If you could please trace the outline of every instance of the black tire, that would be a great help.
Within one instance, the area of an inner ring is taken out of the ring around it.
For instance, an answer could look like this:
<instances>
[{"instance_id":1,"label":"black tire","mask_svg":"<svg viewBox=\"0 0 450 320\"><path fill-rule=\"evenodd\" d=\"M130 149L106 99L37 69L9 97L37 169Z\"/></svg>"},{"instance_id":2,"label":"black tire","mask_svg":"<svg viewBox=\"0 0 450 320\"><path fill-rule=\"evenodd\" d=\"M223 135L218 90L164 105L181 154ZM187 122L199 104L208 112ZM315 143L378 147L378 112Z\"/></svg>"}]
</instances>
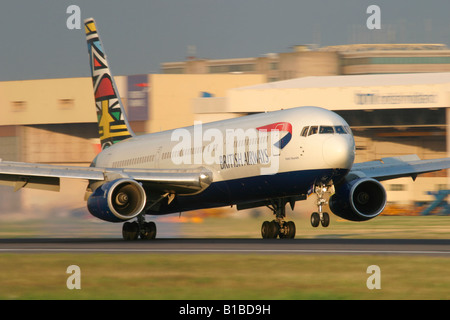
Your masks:
<instances>
[{"instance_id":1,"label":"black tire","mask_svg":"<svg viewBox=\"0 0 450 320\"><path fill-rule=\"evenodd\" d=\"M138 222L126 222L123 224L122 231L122 235L124 240L135 240L138 238L139 232L139 227L137 223Z\"/></svg>"},{"instance_id":2,"label":"black tire","mask_svg":"<svg viewBox=\"0 0 450 320\"><path fill-rule=\"evenodd\" d=\"M124 240L131 240L129 236L130 224L130 222L125 222L122 227L122 235Z\"/></svg>"},{"instance_id":3,"label":"black tire","mask_svg":"<svg viewBox=\"0 0 450 320\"><path fill-rule=\"evenodd\" d=\"M311 225L316 228L320 223L320 218L319 213L315 212L313 212L311 216Z\"/></svg>"},{"instance_id":4,"label":"black tire","mask_svg":"<svg viewBox=\"0 0 450 320\"><path fill-rule=\"evenodd\" d=\"M279 227L278 223L274 220L270 222L270 226L269 228L270 232L269 233L269 237L273 239L276 239L279 234Z\"/></svg>"},{"instance_id":5,"label":"black tire","mask_svg":"<svg viewBox=\"0 0 450 320\"><path fill-rule=\"evenodd\" d=\"M137 222L132 222L131 224L130 222L131 228L130 232L131 240L137 240L139 235L139 226Z\"/></svg>"},{"instance_id":6,"label":"black tire","mask_svg":"<svg viewBox=\"0 0 450 320\"><path fill-rule=\"evenodd\" d=\"M140 238L144 240L148 240L155 239L157 231L156 226L157 225L153 222L145 222L143 227L140 232Z\"/></svg>"},{"instance_id":7,"label":"black tire","mask_svg":"<svg viewBox=\"0 0 450 320\"><path fill-rule=\"evenodd\" d=\"M290 239L296 238L295 237L296 231L296 227L294 222L292 221L288 221L286 224L287 230L287 234L286 232L285 238Z\"/></svg>"},{"instance_id":8,"label":"black tire","mask_svg":"<svg viewBox=\"0 0 450 320\"><path fill-rule=\"evenodd\" d=\"M322 227L328 227L330 222L330 218L328 213L326 212L324 212L323 215L323 219L321 221Z\"/></svg>"},{"instance_id":9,"label":"black tire","mask_svg":"<svg viewBox=\"0 0 450 320\"><path fill-rule=\"evenodd\" d=\"M265 221L262 223L261 230L261 234L263 239L268 239L269 237L270 222L269 221Z\"/></svg>"},{"instance_id":10,"label":"black tire","mask_svg":"<svg viewBox=\"0 0 450 320\"><path fill-rule=\"evenodd\" d=\"M279 232L279 227L276 221L272 220L274 221L264 221L261 228L261 234L264 240L265 239L273 239L277 237Z\"/></svg>"}]
</instances>

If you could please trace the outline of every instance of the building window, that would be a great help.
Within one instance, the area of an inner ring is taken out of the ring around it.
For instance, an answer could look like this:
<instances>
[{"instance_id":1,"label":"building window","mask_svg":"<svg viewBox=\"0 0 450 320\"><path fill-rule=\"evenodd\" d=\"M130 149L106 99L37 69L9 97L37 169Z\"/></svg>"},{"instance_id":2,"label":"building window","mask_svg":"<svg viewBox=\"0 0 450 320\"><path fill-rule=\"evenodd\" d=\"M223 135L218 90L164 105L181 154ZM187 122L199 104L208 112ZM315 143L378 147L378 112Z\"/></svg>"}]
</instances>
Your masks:
<instances>
[{"instance_id":1,"label":"building window","mask_svg":"<svg viewBox=\"0 0 450 320\"><path fill-rule=\"evenodd\" d=\"M26 101L12 101L11 104L12 110L17 112L24 111L26 108Z\"/></svg>"},{"instance_id":2,"label":"building window","mask_svg":"<svg viewBox=\"0 0 450 320\"><path fill-rule=\"evenodd\" d=\"M163 71L164 74L183 74L185 73L185 69L181 67L177 68L164 68Z\"/></svg>"},{"instance_id":3,"label":"building window","mask_svg":"<svg viewBox=\"0 0 450 320\"><path fill-rule=\"evenodd\" d=\"M58 102L58 107L61 109L69 109L74 107L74 99L59 99Z\"/></svg>"},{"instance_id":4,"label":"building window","mask_svg":"<svg viewBox=\"0 0 450 320\"><path fill-rule=\"evenodd\" d=\"M233 64L229 65L221 65L209 66L209 73L221 73L240 72L251 72L255 70L255 65L253 64Z\"/></svg>"},{"instance_id":5,"label":"building window","mask_svg":"<svg viewBox=\"0 0 450 320\"><path fill-rule=\"evenodd\" d=\"M439 57L375 57L371 58L371 63L374 64L446 64L450 63L450 57L444 57Z\"/></svg>"},{"instance_id":6,"label":"building window","mask_svg":"<svg viewBox=\"0 0 450 320\"><path fill-rule=\"evenodd\" d=\"M403 184L390 184L389 189L389 191L404 191L406 190L406 186Z\"/></svg>"}]
</instances>

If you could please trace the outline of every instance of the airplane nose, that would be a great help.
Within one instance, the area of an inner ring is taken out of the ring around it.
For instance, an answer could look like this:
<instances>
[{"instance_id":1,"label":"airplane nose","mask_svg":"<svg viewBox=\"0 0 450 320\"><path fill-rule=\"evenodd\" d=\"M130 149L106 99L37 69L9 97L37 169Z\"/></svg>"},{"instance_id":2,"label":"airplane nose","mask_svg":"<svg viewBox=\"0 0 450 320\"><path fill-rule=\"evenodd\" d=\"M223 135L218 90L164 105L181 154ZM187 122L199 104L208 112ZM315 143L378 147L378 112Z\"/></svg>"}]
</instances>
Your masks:
<instances>
[{"instance_id":1,"label":"airplane nose","mask_svg":"<svg viewBox=\"0 0 450 320\"><path fill-rule=\"evenodd\" d=\"M323 155L325 163L331 167L329 168L342 169L350 169L354 161L355 155L355 145L353 137L350 135L334 135L326 140L323 146Z\"/></svg>"}]
</instances>

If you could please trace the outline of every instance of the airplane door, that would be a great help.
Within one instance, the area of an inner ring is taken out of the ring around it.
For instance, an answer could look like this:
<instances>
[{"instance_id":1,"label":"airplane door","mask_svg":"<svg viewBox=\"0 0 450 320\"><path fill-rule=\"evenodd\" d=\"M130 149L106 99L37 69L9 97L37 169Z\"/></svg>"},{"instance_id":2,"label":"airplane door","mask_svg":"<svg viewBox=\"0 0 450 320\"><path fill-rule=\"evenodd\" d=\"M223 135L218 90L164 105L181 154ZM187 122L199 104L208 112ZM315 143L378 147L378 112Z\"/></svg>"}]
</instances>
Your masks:
<instances>
[{"instance_id":1,"label":"airplane door","mask_svg":"<svg viewBox=\"0 0 450 320\"><path fill-rule=\"evenodd\" d=\"M157 150L155 156L155 168L158 169L160 168L160 163L162 152L162 146L159 146Z\"/></svg>"}]
</instances>

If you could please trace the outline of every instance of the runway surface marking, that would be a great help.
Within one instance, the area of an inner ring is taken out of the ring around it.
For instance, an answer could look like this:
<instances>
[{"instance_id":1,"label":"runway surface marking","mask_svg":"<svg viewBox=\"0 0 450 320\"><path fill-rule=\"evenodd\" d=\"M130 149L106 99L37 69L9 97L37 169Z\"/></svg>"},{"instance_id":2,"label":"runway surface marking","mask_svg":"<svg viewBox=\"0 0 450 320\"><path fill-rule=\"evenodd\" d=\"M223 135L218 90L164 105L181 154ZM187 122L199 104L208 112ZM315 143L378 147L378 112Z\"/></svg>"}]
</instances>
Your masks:
<instances>
[{"instance_id":1,"label":"runway surface marking","mask_svg":"<svg viewBox=\"0 0 450 320\"><path fill-rule=\"evenodd\" d=\"M269 241L254 239L160 239L152 241L123 241L119 239L0 239L0 253L129 253L181 253L188 254L192 253L217 254L324 254L356 254L399 255L437 255L450 257L450 240L445 239L441 240L426 239L422 240L412 239L325 239L298 239L287 241Z\"/></svg>"},{"instance_id":2,"label":"runway surface marking","mask_svg":"<svg viewBox=\"0 0 450 320\"><path fill-rule=\"evenodd\" d=\"M437 255L450 257L450 245L447 239L440 243L414 240L409 241L405 240L401 243L394 240L392 244L385 240L381 241L374 240L370 245L366 240L349 240L338 244L331 242L308 240L307 243L297 242L295 246L300 245L305 248L292 248L293 242L281 243L254 242L254 240L238 240L234 239L217 241L204 239L195 241L189 240L166 241L152 242L110 242L99 241L86 239L73 241L65 239L35 239L35 243L32 239L24 240L8 240L2 239L0 243L0 253L183 253L187 254L192 253L257 254L360 254L411 255ZM286 246L291 248L282 248Z\"/></svg>"},{"instance_id":3,"label":"runway surface marking","mask_svg":"<svg viewBox=\"0 0 450 320\"><path fill-rule=\"evenodd\" d=\"M81 253L85 252L98 253L264 253L278 254L287 253L333 254L408 254L431 255L450 255L450 252L446 251L426 251L404 250L311 250L306 249L288 250L279 249L275 250L259 250L225 249L126 249L86 248L69 248L65 249L37 248L16 248L14 249L0 249L0 251L5 253L10 252L38 252L42 253L46 252L65 253Z\"/></svg>"}]
</instances>

